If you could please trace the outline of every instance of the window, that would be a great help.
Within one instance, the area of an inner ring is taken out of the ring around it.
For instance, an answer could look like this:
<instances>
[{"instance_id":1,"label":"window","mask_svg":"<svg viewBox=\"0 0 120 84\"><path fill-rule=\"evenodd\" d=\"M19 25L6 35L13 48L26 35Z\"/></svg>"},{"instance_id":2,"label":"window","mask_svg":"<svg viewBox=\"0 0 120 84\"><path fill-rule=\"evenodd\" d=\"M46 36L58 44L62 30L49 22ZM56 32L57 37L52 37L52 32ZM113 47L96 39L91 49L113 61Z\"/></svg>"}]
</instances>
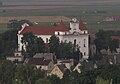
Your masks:
<instances>
[{"instance_id":1,"label":"window","mask_svg":"<svg viewBox=\"0 0 120 84\"><path fill-rule=\"evenodd\" d=\"M84 39L84 44L86 41L86 39Z\"/></svg>"},{"instance_id":2,"label":"window","mask_svg":"<svg viewBox=\"0 0 120 84\"><path fill-rule=\"evenodd\" d=\"M58 34L59 35L60 35L59 31Z\"/></svg>"},{"instance_id":3,"label":"window","mask_svg":"<svg viewBox=\"0 0 120 84\"><path fill-rule=\"evenodd\" d=\"M76 39L74 39L74 45L76 45Z\"/></svg>"},{"instance_id":4,"label":"window","mask_svg":"<svg viewBox=\"0 0 120 84\"><path fill-rule=\"evenodd\" d=\"M84 52L84 55L86 55L86 52Z\"/></svg>"},{"instance_id":5,"label":"window","mask_svg":"<svg viewBox=\"0 0 120 84\"><path fill-rule=\"evenodd\" d=\"M86 47L85 43L84 46L85 47Z\"/></svg>"},{"instance_id":6,"label":"window","mask_svg":"<svg viewBox=\"0 0 120 84\"><path fill-rule=\"evenodd\" d=\"M65 34L66 35L67 35L66 31Z\"/></svg>"},{"instance_id":7,"label":"window","mask_svg":"<svg viewBox=\"0 0 120 84\"><path fill-rule=\"evenodd\" d=\"M46 38L46 43L48 43L48 38Z\"/></svg>"}]
</instances>

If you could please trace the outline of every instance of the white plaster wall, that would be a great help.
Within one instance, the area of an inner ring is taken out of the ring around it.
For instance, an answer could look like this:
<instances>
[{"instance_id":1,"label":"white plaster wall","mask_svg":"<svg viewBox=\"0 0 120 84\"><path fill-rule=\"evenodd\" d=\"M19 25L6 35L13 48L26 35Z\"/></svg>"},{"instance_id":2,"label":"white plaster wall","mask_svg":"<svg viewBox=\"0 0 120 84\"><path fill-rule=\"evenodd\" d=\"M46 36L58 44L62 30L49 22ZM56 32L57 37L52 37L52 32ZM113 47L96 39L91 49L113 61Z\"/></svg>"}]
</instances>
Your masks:
<instances>
[{"instance_id":1,"label":"white plaster wall","mask_svg":"<svg viewBox=\"0 0 120 84\"><path fill-rule=\"evenodd\" d=\"M59 35L65 35L65 32L57 31L55 31L55 35L58 35L59 32Z\"/></svg>"},{"instance_id":2,"label":"white plaster wall","mask_svg":"<svg viewBox=\"0 0 120 84\"><path fill-rule=\"evenodd\" d=\"M23 45L21 41L23 36L24 35L19 35L18 33L18 51L22 51L22 47Z\"/></svg>"},{"instance_id":3,"label":"white plaster wall","mask_svg":"<svg viewBox=\"0 0 120 84\"><path fill-rule=\"evenodd\" d=\"M70 29L71 27L70 33L76 32L80 32L79 26L79 22L70 22Z\"/></svg>"},{"instance_id":4,"label":"white plaster wall","mask_svg":"<svg viewBox=\"0 0 120 84\"><path fill-rule=\"evenodd\" d=\"M16 60L20 61L19 62L23 61L23 57L19 56L20 57L8 57L5 59L12 61L12 62Z\"/></svg>"},{"instance_id":5,"label":"white plaster wall","mask_svg":"<svg viewBox=\"0 0 120 84\"><path fill-rule=\"evenodd\" d=\"M51 36L52 35L36 35L37 37L41 37L46 44L46 40L48 37L48 43L49 41L49 40Z\"/></svg>"},{"instance_id":6,"label":"white plaster wall","mask_svg":"<svg viewBox=\"0 0 120 84\"><path fill-rule=\"evenodd\" d=\"M41 66L41 69L44 70L48 70L48 66Z\"/></svg>"},{"instance_id":7,"label":"white plaster wall","mask_svg":"<svg viewBox=\"0 0 120 84\"><path fill-rule=\"evenodd\" d=\"M90 35L67 35L69 36L64 36L63 39L64 42L65 40L68 44L68 42L72 42L74 45L74 41L76 38L76 45L78 45L81 52L82 52L83 56L83 58L87 59L89 55L89 41L88 36ZM85 38L85 42L84 41ZM85 43L85 47L84 46ZM85 56L84 54L85 52Z\"/></svg>"}]
</instances>

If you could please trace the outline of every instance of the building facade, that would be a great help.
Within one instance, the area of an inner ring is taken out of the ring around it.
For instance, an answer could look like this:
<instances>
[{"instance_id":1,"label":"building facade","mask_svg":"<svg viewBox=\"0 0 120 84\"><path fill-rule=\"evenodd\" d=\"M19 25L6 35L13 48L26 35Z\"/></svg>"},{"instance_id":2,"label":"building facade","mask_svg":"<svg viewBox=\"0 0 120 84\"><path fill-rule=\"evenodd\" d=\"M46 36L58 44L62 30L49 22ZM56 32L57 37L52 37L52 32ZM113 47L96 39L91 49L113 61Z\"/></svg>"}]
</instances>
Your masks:
<instances>
[{"instance_id":1,"label":"building facade","mask_svg":"<svg viewBox=\"0 0 120 84\"><path fill-rule=\"evenodd\" d=\"M42 38L45 43L49 43L49 40L52 35L56 35L58 38L59 36L60 42L70 42L75 45L79 48L81 53L82 53L83 58L86 59L89 57L89 36L88 31L85 24L81 21L79 21L75 18L74 18L70 21L70 25L69 26L65 26L63 22L62 21L56 26L30 26L27 24L22 25L22 29L18 32L18 51L23 51L21 50L25 47L24 44L21 43L22 38L24 33L28 32L32 32L35 36L40 37Z\"/></svg>"}]
</instances>

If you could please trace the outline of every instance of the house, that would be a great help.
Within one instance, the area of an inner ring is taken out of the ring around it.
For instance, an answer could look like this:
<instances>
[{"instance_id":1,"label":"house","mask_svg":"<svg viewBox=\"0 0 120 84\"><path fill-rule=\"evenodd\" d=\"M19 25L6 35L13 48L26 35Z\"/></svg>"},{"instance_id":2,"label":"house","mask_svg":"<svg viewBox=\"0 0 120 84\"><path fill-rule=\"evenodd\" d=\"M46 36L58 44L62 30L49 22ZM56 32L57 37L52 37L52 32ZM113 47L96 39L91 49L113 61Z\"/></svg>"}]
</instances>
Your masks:
<instances>
[{"instance_id":1,"label":"house","mask_svg":"<svg viewBox=\"0 0 120 84\"><path fill-rule=\"evenodd\" d=\"M36 36L39 37L41 37L45 43L49 43L49 40L52 35L56 35L58 38L59 36L60 42L68 42L66 43L70 42L79 48L81 53L82 53L83 57L83 59L88 59L89 55L89 36L88 31L85 24L81 21L79 21L75 18L74 18L70 21L70 25L68 26L66 26L63 22L62 20L57 26L30 26L26 24L22 25L22 29L19 31L18 32L18 51L22 51L22 49L26 49L26 45L21 42L22 39L20 38L22 38L24 33L31 32Z\"/></svg>"},{"instance_id":2,"label":"house","mask_svg":"<svg viewBox=\"0 0 120 84\"><path fill-rule=\"evenodd\" d=\"M72 59L58 59L57 62L58 65L62 65L61 64L66 66L67 69L71 70L71 68L74 64L74 60Z\"/></svg>"},{"instance_id":3,"label":"house","mask_svg":"<svg viewBox=\"0 0 120 84\"><path fill-rule=\"evenodd\" d=\"M22 62L24 59L24 57L20 51L16 51L14 54L14 56L7 56L6 59L12 61L12 62L15 61Z\"/></svg>"},{"instance_id":4,"label":"house","mask_svg":"<svg viewBox=\"0 0 120 84\"><path fill-rule=\"evenodd\" d=\"M63 65L62 64L60 65L56 64L52 70L51 69L50 73L47 74L50 75L57 75L61 80L63 77L64 73L67 68Z\"/></svg>"},{"instance_id":5,"label":"house","mask_svg":"<svg viewBox=\"0 0 120 84\"><path fill-rule=\"evenodd\" d=\"M78 63L74 69L72 70L74 71L78 71L76 72L81 73L80 66L81 68L81 63Z\"/></svg>"},{"instance_id":6,"label":"house","mask_svg":"<svg viewBox=\"0 0 120 84\"><path fill-rule=\"evenodd\" d=\"M26 63L34 65L38 68L36 69L40 68L42 70L48 71L52 70L52 69L54 65L54 64L51 60L47 60L43 58L29 58L28 62Z\"/></svg>"},{"instance_id":7,"label":"house","mask_svg":"<svg viewBox=\"0 0 120 84\"><path fill-rule=\"evenodd\" d=\"M53 53L37 53L32 57L35 58L44 58L46 60L50 60L54 62L56 61L56 55Z\"/></svg>"}]
</instances>

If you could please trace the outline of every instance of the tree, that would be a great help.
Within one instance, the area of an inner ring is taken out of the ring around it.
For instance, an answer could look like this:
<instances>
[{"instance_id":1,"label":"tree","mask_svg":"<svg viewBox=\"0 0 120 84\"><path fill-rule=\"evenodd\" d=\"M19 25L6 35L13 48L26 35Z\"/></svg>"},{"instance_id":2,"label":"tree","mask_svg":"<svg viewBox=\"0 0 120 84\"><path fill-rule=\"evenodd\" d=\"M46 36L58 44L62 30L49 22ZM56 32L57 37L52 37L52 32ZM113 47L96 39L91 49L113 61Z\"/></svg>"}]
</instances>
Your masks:
<instances>
[{"instance_id":1,"label":"tree","mask_svg":"<svg viewBox=\"0 0 120 84\"><path fill-rule=\"evenodd\" d=\"M1 40L0 38L1 45L1 49L0 49L2 53L0 53L2 57L3 56L12 55L17 47L18 47L17 44L17 30L11 29L13 30L9 30L1 34Z\"/></svg>"},{"instance_id":2,"label":"tree","mask_svg":"<svg viewBox=\"0 0 120 84\"><path fill-rule=\"evenodd\" d=\"M53 53L57 54L60 41L59 42L59 38L54 35L50 37L49 44L50 48L50 52Z\"/></svg>"},{"instance_id":3,"label":"tree","mask_svg":"<svg viewBox=\"0 0 120 84\"><path fill-rule=\"evenodd\" d=\"M19 29L21 27L18 20L10 20L8 24L7 25L8 28Z\"/></svg>"},{"instance_id":4,"label":"tree","mask_svg":"<svg viewBox=\"0 0 120 84\"><path fill-rule=\"evenodd\" d=\"M108 81L113 80L113 84L116 83L114 84L120 83L120 72L119 74L120 70L120 66L118 65L103 65L99 66L95 72L98 76L103 78L105 80L110 80Z\"/></svg>"},{"instance_id":5,"label":"tree","mask_svg":"<svg viewBox=\"0 0 120 84\"><path fill-rule=\"evenodd\" d=\"M8 28L18 29L17 30L21 29L21 26L25 23L26 23L30 26L33 26L32 22L31 22L28 20L19 20L21 21L15 20L9 20L9 23L7 25Z\"/></svg>"},{"instance_id":6,"label":"tree","mask_svg":"<svg viewBox=\"0 0 120 84\"><path fill-rule=\"evenodd\" d=\"M12 80L14 79L14 74L16 66L15 64L9 61L5 60L0 60L0 84L12 84Z\"/></svg>"},{"instance_id":7,"label":"tree","mask_svg":"<svg viewBox=\"0 0 120 84\"><path fill-rule=\"evenodd\" d=\"M62 81L62 83L66 84L70 83L68 84L73 84L73 78L71 74L70 70L67 69L64 73Z\"/></svg>"},{"instance_id":8,"label":"tree","mask_svg":"<svg viewBox=\"0 0 120 84\"><path fill-rule=\"evenodd\" d=\"M52 84L50 81L50 80L44 78L40 78L42 79L37 80L35 84Z\"/></svg>"},{"instance_id":9,"label":"tree","mask_svg":"<svg viewBox=\"0 0 120 84\"><path fill-rule=\"evenodd\" d=\"M67 43L65 42L61 42L58 49L59 52L57 54L59 58L73 58L74 56L73 57L74 47L71 42Z\"/></svg>"},{"instance_id":10,"label":"tree","mask_svg":"<svg viewBox=\"0 0 120 84\"><path fill-rule=\"evenodd\" d=\"M24 34L23 33L22 43L24 43L26 47L25 51L26 49L26 54L27 52L30 57L37 53L41 53L45 52L45 44L42 38L40 37L38 38L31 33L29 32Z\"/></svg>"},{"instance_id":11,"label":"tree","mask_svg":"<svg viewBox=\"0 0 120 84\"><path fill-rule=\"evenodd\" d=\"M41 78L45 78L45 71L40 69L34 69L33 82L34 83Z\"/></svg>"},{"instance_id":12,"label":"tree","mask_svg":"<svg viewBox=\"0 0 120 84\"><path fill-rule=\"evenodd\" d=\"M97 50L100 54L100 50L105 49L107 50L109 47L109 45L111 41L110 35L104 31L102 30L98 30L100 31L96 33L97 40L96 38L95 41L94 40L96 47Z\"/></svg>"},{"instance_id":13,"label":"tree","mask_svg":"<svg viewBox=\"0 0 120 84\"><path fill-rule=\"evenodd\" d=\"M42 38L40 37L36 39L36 44L35 42L37 49L37 53L41 53L45 52L45 44Z\"/></svg>"},{"instance_id":14,"label":"tree","mask_svg":"<svg viewBox=\"0 0 120 84\"><path fill-rule=\"evenodd\" d=\"M32 84L34 73L34 71L35 67L27 64L23 64L25 65L17 65L16 71L15 74L15 81L16 79L18 83L21 84Z\"/></svg>"},{"instance_id":15,"label":"tree","mask_svg":"<svg viewBox=\"0 0 120 84\"><path fill-rule=\"evenodd\" d=\"M109 47L111 52L117 52L117 50L116 50L119 46L119 40L118 40L112 39L114 40L111 40Z\"/></svg>"},{"instance_id":16,"label":"tree","mask_svg":"<svg viewBox=\"0 0 120 84\"><path fill-rule=\"evenodd\" d=\"M61 82L60 78L55 75L50 75L52 76L48 76L48 78L51 82L53 84L61 84Z\"/></svg>"}]
</instances>

